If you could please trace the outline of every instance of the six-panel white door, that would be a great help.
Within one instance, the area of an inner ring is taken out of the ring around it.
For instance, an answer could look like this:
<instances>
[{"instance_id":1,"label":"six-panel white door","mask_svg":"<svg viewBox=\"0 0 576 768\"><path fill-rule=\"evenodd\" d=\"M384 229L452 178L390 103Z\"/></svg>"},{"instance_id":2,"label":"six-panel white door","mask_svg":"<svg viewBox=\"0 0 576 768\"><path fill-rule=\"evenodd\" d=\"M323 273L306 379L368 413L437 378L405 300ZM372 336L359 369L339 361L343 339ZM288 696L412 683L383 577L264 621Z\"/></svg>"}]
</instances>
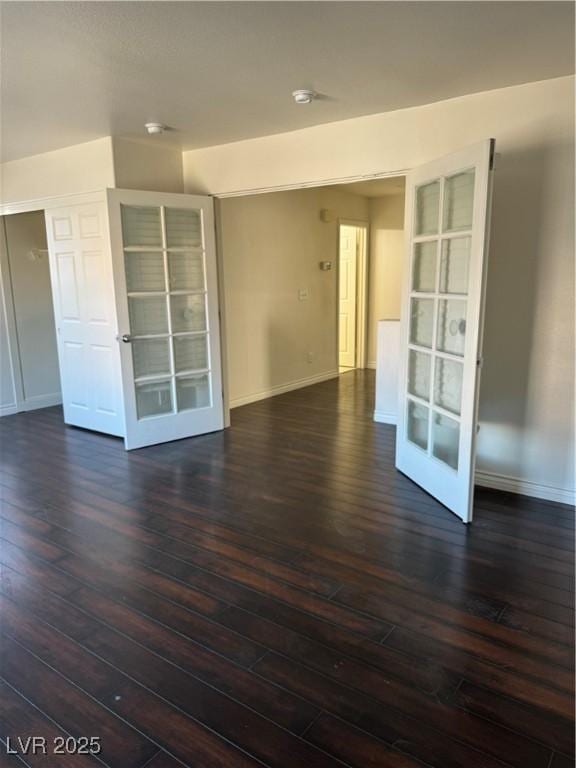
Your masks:
<instances>
[{"instance_id":1,"label":"six-panel white door","mask_svg":"<svg viewBox=\"0 0 576 768\"><path fill-rule=\"evenodd\" d=\"M223 429L224 423L219 322L217 272L212 198L202 196L117 190L108 190L107 195L112 249L125 420L125 442L128 449L164 442Z\"/></svg>"},{"instance_id":2,"label":"six-panel white door","mask_svg":"<svg viewBox=\"0 0 576 768\"><path fill-rule=\"evenodd\" d=\"M488 140L416 169L408 175L406 193L406 234L407 252L402 304L396 466L465 521L472 520L476 433L491 188L491 167L495 141Z\"/></svg>"},{"instance_id":3,"label":"six-panel white door","mask_svg":"<svg viewBox=\"0 0 576 768\"><path fill-rule=\"evenodd\" d=\"M112 269L106 208L103 193L100 200L91 203L67 205L45 211L51 277L65 423L118 436L124 436L124 421L119 349L116 339L116 311L114 301Z\"/></svg>"}]
</instances>

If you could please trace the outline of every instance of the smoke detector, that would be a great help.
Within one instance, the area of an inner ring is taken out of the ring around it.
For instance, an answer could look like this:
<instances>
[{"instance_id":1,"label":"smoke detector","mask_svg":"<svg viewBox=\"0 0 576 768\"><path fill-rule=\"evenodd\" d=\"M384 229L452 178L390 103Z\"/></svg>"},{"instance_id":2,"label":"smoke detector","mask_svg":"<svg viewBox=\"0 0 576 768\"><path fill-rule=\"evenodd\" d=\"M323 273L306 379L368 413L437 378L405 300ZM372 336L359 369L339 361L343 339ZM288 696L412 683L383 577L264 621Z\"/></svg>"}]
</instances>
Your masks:
<instances>
[{"instance_id":1,"label":"smoke detector","mask_svg":"<svg viewBox=\"0 0 576 768\"><path fill-rule=\"evenodd\" d=\"M314 91L306 89L300 89L293 91L292 95L296 104L308 104L312 102L316 97L316 93Z\"/></svg>"},{"instance_id":2,"label":"smoke detector","mask_svg":"<svg viewBox=\"0 0 576 768\"><path fill-rule=\"evenodd\" d=\"M161 134L166 130L166 126L164 124L156 122L150 122L145 124L145 128L148 134L152 135L156 135Z\"/></svg>"}]
</instances>

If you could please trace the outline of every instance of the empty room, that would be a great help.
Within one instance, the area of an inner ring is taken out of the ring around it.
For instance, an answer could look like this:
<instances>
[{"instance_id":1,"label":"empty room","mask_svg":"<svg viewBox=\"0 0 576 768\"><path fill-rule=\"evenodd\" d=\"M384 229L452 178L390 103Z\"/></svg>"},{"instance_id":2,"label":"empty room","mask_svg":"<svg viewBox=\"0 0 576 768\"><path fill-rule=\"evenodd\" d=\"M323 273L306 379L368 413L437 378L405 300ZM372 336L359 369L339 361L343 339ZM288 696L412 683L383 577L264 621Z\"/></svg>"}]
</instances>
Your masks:
<instances>
[{"instance_id":1,"label":"empty room","mask_svg":"<svg viewBox=\"0 0 576 768\"><path fill-rule=\"evenodd\" d=\"M0 766L68 768L568 768L574 764L575 247L575 3L559 1L132 1L2 0L0 9Z\"/></svg>"}]
</instances>

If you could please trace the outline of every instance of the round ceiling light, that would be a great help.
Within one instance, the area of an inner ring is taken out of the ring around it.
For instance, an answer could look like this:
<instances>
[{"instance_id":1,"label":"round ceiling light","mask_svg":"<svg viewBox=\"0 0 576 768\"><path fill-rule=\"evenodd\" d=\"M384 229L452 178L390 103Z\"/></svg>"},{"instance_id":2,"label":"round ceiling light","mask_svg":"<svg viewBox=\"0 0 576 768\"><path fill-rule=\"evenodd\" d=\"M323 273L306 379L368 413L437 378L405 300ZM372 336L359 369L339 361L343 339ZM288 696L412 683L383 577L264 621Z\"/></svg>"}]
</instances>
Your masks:
<instances>
[{"instance_id":1,"label":"round ceiling light","mask_svg":"<svg viewBox=\"0 0 576 768\"><path fill-rule=\"evenodd\" d=\"M312 102L316 97L316 93L314 91L307 89L300 89L293 91L292 95L296 104L308 104Z\"/></svg>"},{"instance_id":2,"label":"round ceiling light","mask_svg":"<svg viewBox=\"0 0 576 768\"><path fill-rule=\"evenodd\" d=\"M145 124L145 128L148 134L152 135L156 135L161 134L166 130L166 126L161 123L155 122L150 122Z\"/></svg>"}]
</instances>

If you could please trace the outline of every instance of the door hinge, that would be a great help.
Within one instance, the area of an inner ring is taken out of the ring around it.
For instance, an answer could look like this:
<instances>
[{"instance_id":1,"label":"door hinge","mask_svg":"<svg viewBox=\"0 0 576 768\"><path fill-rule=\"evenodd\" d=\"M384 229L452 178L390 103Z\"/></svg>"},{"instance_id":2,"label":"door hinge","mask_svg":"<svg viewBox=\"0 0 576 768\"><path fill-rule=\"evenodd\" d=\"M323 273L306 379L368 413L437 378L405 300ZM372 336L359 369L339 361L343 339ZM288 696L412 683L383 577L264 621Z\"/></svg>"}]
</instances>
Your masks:
<instances>
[{"instance_id":1,"label":"door hinge","mask_svg":"<svg viewBox=\"0 0 576 768\"><path fill-rule=\"evenodd\" d=\"M476 364L478 368L482 368L483 366L483 361L484 363L483 357L478 357L480 358L477 358Z\"/></svg>"},{"instance_id":2,"label":"door hinge","mask_svg":"<svg viewBox=\"0 0 576 768\"><path fill-rule=\"evenodd\" d=\"M497 154L495 150L495 141L493 138L491 141L490 151L489 170L494 170L496 166L496 160Z\"/></svg>"}]
</instances>

